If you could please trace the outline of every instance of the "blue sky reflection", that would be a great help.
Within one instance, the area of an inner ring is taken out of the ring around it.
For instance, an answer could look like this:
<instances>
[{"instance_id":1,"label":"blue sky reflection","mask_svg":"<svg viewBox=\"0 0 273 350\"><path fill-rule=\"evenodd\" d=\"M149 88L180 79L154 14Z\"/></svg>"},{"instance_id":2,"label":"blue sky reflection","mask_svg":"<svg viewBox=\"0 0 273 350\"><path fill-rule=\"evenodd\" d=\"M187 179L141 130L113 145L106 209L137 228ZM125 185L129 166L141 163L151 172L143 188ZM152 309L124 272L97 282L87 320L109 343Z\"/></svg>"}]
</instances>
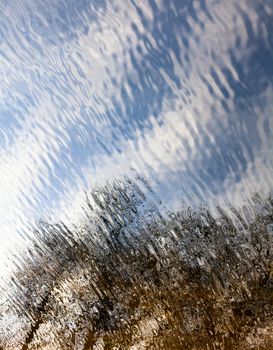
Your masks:
<instances>
[{"instance_id":1,"label":"blue sky reflection","mask_svg":"<svg viewBox=\"0 0 273 350\"><path fill-rule=\"evenodd\" d=\"M62 211L71 218L74 203L79 206L85 189L123 175L137 172L146 176L168 208L178 207L181 201L219 201L238 200L257 189L272 190L272 109L273 95L272 84L273 72L272 5L270 1L186 1L93 1L36 1L4 1L1 6L0 33L0 71L1 91L0 114L0 221L4 242L3 249L13 249L15 243L23 242L26 236L18 234L29 230L32 223L49 213Z\"/></svg>"}]
</instances>

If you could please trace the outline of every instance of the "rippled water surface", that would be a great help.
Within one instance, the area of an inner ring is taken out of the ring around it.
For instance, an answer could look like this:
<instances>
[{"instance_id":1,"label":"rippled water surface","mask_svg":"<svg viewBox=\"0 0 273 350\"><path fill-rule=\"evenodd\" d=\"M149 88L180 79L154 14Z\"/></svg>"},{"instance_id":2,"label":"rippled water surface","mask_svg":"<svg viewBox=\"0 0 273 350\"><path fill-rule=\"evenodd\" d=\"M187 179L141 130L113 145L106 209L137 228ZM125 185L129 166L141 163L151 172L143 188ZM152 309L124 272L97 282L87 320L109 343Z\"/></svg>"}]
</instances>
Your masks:
<instances>
[{"instance_id":1,"label":"rippled water surface","mask_svg":"<svg viewBox=\"0 0 273 350\"><path fill-rule=\"evenodd\" d=\"M270 196L273 189L273 2L269 0L144 0L123 1L119 0L0 0L0 226L1 230L0 263L0 347L7 349L213 349L269 349L273 337L272 308L273 264L273 202Z\"/></svg>"}]
</instances>

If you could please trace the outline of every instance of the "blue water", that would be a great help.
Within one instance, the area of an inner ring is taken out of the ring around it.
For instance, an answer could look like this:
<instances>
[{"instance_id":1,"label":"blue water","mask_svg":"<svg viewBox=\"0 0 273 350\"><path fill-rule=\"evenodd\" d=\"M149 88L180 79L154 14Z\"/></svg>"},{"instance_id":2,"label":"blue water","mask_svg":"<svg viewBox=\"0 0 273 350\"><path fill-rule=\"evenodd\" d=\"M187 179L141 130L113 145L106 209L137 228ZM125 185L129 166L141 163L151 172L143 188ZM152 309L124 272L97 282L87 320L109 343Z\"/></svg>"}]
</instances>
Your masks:
<instances>
[{"instance_id":1,"label":"blue water","mask_svg":"<svg viewBox=\"0 0 273 350\"><path fill-rule=\"evenodd\" d=\"M85 191L127 175L131 178L140 174L145 177L161 201L162 211L177 210L183 205L195 206L205 202L210 206L235 204L242 205L252 193L258 191L266 194L272 192L273 138L273 5L271 0L239 1L212 0L208 1L164 0L139 1L35 0L1 0L0 6L0 211L2 274L5 281L15 258L31 239L33 227L39 219L75 222L80 215Z\"/></svg>"}]
</instances>

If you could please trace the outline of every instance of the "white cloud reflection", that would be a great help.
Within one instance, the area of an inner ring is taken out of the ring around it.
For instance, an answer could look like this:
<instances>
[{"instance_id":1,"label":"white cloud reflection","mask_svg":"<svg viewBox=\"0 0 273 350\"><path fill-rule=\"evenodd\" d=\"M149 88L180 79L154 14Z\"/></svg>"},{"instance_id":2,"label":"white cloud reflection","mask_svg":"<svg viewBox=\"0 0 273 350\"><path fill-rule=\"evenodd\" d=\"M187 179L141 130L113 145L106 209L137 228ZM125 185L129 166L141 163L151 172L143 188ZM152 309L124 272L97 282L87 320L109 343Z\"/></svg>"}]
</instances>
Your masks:
<instances>
[{"instance_id":1,"label":"white cloud reflection","mask_svg":"<svg viewBox=\"0 0 273 350\"><path fill-rule=\"evenodd\" d=\"M227 71L234 81L240 80L230 52L236 47L239 35L241 44L235 51L236 60L242 60L252 52L248 45L249 33L242 16L238 16L238 6L236 1L213 1L209 6L208 12L213 20L209 19L207 13L195 2L196 19L184 9L183 20L187 22L191 32L179 33L179 25L174 30L178 42L180 57L176 56L175 50L169 50L173 74L180 79L180 87L164 67L158 70L166 85L172 90L171 96L165 94L157 117L151 111L146 119L127 136L123 128L124 121L117 113L115 103L120 103L122 113L126 114L126 108L129 103L139 104L129 81L141 88L142 80L132 56L152 72L152 64L147 57L151 46L144 44L143 36L147 39L154 49L162 53L160 39L153 34L155 23L154 13L148 4L139 3L143 12L144 22L132 4L116 1L96 11L96 18L93 22L83 17L89 30L83 33L75 28L76 37L57 45L47 45L45 40L27 21L24 25L20 18L26 16L25 8L18 3L14 9L11 4L6 10L6 38L1 66L2 101L0 108L5 110L18 103L23 116L15 111L16 120L7 131L4 126L0 154L0 222L4 244L0 248L2 257L9 248L14 252L14 244L23 245L26 236L18 233L31 230L31 224L40 217L57 210L59 217L71 218L79 212L86 188L132 172L132 168L143 174L160 190L160 183L165 184L171 193L175 184L178 189L177 194L191 193L190 182L184 174L197 172L203 159L211 150L204 145L208 138L210 147L217 146L217 136L220 131L230 127L230 119L224 117L228 113L237 113L234 103L235 92L223 71ZM268 153L269 145L263 141L261 147L255 151L254 161L247 159L247 169L236 183L232 173L223 180L221 193L203 192L204 200L241 199L241 193L249 193L256 187L271 188L272 182L269 174L272 168L272 158ZM247 1L241 1L240 8L248 14L255 35L264 35L258 32L258 15ZM266 89L265 96L267 102L272 101L272 89ZM260 117L258 133L262 133L264 117ZM32 46L27 35L28 30L36 44ZM80 151L74 155L73 150L76 142ZM164 13L164 2L158 2L159 8ZM33 11L43 17L32 2ZM128 102L124 101L123 89L127 92ZM263 110L258 108L253 114L264 114ZM212 68L217 71L216 79L212 74ZM223 109L223 99L229 112ZM83 152L89 149L88 156ZM9 43L14 43L14 49Z\"/></svg>"}]
</instances>

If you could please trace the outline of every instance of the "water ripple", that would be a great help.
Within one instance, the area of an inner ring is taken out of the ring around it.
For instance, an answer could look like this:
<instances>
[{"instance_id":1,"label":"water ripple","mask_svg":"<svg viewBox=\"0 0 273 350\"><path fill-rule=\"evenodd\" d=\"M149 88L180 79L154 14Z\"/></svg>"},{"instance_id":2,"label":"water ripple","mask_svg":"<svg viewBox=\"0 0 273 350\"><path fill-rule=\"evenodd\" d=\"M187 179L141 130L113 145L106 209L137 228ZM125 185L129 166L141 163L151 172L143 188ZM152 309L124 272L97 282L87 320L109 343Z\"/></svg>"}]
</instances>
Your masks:
<instances>
[{"instance_id":1,"label":"water ripple","mask_svg":"<svg viewBox=\"0 0 273 350\"><path fill-rule=\"evenodd\" d=\"M265 196L272 192L273 140L272 102L273 10L271 1L200 1L182 0L120 1L11 0L1 2L0 7L0 222L4 245L0 250L3 268L1 272L3 295L9 294L5 287L14 272L35 260L41 262L35 253L45 248L44 238L34 236L35 228L40 219L49 222L63 221L70 228L80 224L90 208L86 203L86 193L97 188L104 193L114 193L124 177L146 179L146 193L153 193L157 214L151 203L146 212L151 217L179 212L182 207L191 206L193 211L204 202L214 215L217 207L244 207L251 212L253 192L258 192ZM109 206L100 203L94 219L94 235L111 230L132 220L146 223L144 215L134 215L135 205L123 215L121 203ZM136 348L141 349L141 338L147 348L154 336L144 331L148 327L158 333L157 320L147 319L138 325ZM67 286L75 276L67 266L68 271L52 298L60 301L71 287ZM22 329L28 329L30 320L39 320L39 299L33 310L24 316ZM49 270L45 274L58 274L61 264L48 258ZM230 213L235 230L244 226L241 215ZM55 239L74 256L69 247L80 242L62 240L61 235ZM22 258L30 245L34 245L38 246L27 262ZM204 267L210 258L198 257L199 266ZM159 249L162 236L152 248L153 243L147 243L150 249ZM104 315L106 328L112 326L112 318ZM106 240L98 252L113 246ZM194 255L193 248L186 246L185 254ZM45 336L46 328L39 328L40 336ZM185 317L194 318L188 309ZM140 188L134 198L142 197ZM17 341L27 333L22 330ZM98 340L95 346L99 349L102 343ZM71 328L66 338L73 337ZM100 330L100 321L93 321ZM185 224L178 220L178 227ZM145 226L143 232L152 229Z\"/></svg>"}]
</instances>

